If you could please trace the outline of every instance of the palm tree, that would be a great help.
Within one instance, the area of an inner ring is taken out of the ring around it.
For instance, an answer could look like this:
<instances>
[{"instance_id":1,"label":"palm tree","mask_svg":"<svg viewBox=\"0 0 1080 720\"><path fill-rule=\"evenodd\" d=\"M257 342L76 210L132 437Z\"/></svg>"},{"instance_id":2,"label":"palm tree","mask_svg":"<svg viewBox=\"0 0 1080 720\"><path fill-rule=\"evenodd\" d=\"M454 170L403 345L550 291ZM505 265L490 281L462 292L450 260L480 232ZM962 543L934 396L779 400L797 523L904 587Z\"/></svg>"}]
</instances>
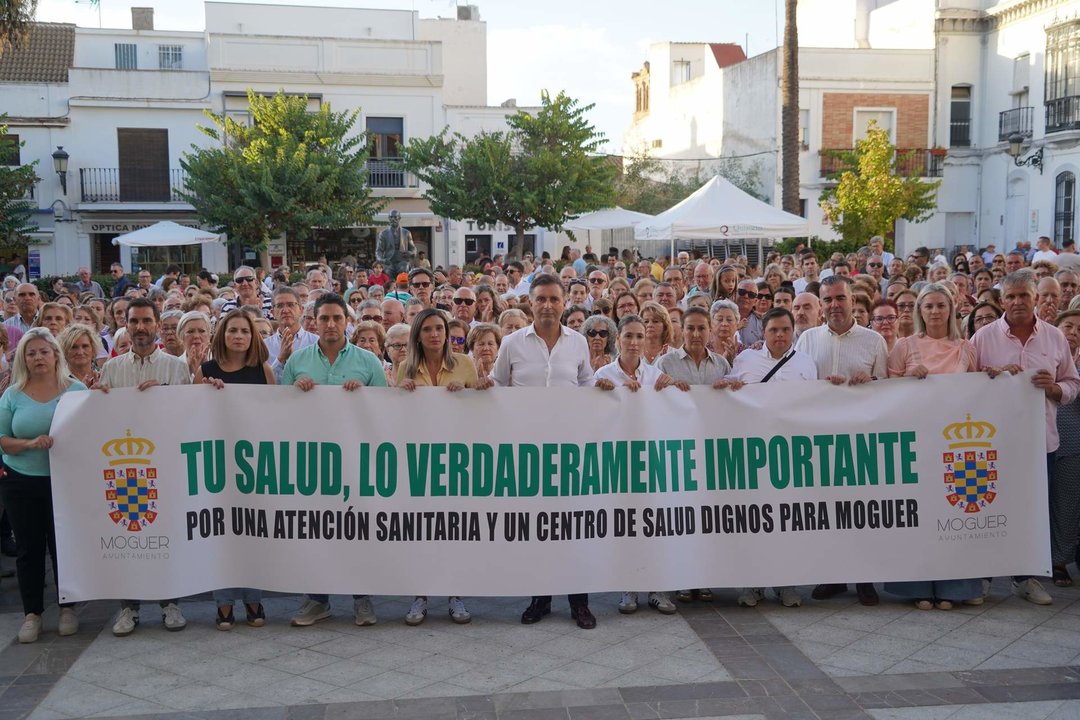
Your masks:
<instances>
[{"instance_id":1,"label":"palm tree","mask_svg":"<svg viewBox=\"0 0 1080 720\"><path fill-rule=\"evenodd\" d=\"M799 92L798 37L796 14L797 0L785 0L785 24L783 50L782 79L782 136L781 140L782 204L784 210L797 216L800 212L799 183Z\"/></svg>"},{"instance_id":2,"label":"palm tree","mask_svg":"<svg viewBox=\"0 0 1080 720\"><path fill-rule=\"evenodd\" d=\"M37 0L0 0L0 55L10 47L24 45L35 15Z\"/></svg>"}]
</instances>

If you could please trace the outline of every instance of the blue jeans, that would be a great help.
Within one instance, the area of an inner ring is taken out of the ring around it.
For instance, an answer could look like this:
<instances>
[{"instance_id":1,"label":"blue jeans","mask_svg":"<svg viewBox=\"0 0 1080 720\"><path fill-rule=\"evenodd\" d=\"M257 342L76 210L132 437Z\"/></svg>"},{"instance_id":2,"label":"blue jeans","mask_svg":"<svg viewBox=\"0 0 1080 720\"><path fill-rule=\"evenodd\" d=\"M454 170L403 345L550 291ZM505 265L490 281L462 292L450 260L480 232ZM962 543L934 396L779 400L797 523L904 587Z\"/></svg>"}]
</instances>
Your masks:
<instances>
[{"instance_id":1,"label":"blue jeans","mask_svg":"<svg viewBox=\"0 0 1080 720\"><path fill-rule=\"evenodd\" d=\"M313 601L325 604L329 603L329 594L312 594L308 593L308 598ZM354 600L359 599L367 596L360 594L354 594L353 596Z\"/></svg>"},{"instance_id":2,"label":"blue jeans","mask_svg":"<svg viewBox=\"0 0 1080 720\"><path fill-rule=\"evenodd\" d=\"M213 591L213 597L218 608L233 605L235 597L240 597L245 605L256 605L261 603L262 597L262 591L258 589L248 588L227 588Z\"/></svg>"}]
</instances>

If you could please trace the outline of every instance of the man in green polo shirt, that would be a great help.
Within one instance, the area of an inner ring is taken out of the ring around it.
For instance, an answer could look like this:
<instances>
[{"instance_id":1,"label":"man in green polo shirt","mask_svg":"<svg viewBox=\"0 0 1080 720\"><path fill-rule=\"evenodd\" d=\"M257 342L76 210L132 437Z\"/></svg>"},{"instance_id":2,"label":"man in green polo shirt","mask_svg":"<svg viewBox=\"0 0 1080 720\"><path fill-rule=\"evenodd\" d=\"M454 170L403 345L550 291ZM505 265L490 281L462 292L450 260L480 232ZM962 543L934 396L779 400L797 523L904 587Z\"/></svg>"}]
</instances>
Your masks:
<instances>
[{"instance_id":1,"label":"man in green polo shirt","mask_svg":"<svg viewBox=\"0 0 1080 720\"><path fill-rule=\"evenodd\" d=\"M339 295L327 292L315 302L316 332L319 336L318 342L293 352L283 369L281 383L294 385L306 393L317 385L340 385L347 391L353 391L362 386L386 386L386 379L381 362L374 354L362 348L349 344L345 337L348 318L345 300ZM328 594L309 594L308 598L291 620L291 625L304 627L329 618L331 614ZM375 625L376 617L369 595L354 595L354 615L357 626Z\"/></svg>"},{"instance_id":2,"label":"man in green polo shirt","mask_svg":"<svg viewBox=\"0 0 1080 720\"><path fill-rule=\"evenodd\" d=\"M283 369L281 383L294 385L306 392L316 385L339 385L349 392L363 386L386 386L385 374L380 360L370 352L348 343L345 336L348 320L345 300L339 295L327 292L315 302L316 332L319 336L319 342L292 353Z\"/></svg>"}]
</instances>

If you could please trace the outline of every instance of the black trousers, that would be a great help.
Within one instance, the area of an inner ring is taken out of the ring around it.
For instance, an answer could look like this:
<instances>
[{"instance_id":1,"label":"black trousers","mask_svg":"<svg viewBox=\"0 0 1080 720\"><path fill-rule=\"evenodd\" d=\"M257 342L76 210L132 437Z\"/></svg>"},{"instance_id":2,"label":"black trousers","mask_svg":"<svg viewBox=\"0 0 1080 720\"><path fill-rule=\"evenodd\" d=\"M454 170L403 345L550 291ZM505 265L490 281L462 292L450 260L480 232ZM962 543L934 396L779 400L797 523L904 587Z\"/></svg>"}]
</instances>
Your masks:
<instances>
[{"instance_id":1,"label":"black trousers","mask_svg":"<svg viewBox=\"0 0 1080 720\"><path fill-rule=\"evenodd\" d=\"M50 476L26 476L8 467L4 478L0 482L0 498L5 506L17 541L16 567L24 613L42 614L44 607L44 593L46 570L46 550L51 558L54 578L58 578L56 555L56 542ZM68 603L60 606L69 608L74 604Z\"/></svg>"},{"instance_id":2,"label":"black trousers","mask_svg":"<svg viewBox=\"0 0 1080 720\"><path fill-rule=\"evenodd\" d=\"M582 593L580 594L568 594L567 598L571 607L578 605L588 605L588 593ZM534 601L538 600L550 602L553 596L533 596Z\"/></svg>"}]
</instances>

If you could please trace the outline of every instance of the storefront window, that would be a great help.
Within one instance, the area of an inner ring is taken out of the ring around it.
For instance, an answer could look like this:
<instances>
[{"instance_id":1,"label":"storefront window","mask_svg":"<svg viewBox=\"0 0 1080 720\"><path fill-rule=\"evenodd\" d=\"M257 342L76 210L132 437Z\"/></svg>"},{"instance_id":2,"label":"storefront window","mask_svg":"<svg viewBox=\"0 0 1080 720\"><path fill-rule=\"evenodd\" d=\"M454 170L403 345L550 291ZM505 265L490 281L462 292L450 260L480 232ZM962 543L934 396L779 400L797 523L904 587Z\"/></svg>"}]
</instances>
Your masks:
<instances>
[{"instance_id":1,"label":"storefront window","mask_svg":"<svg viewBox=\"0 0 1080 720\"><path fill-rule=\"evenodd\" d=\"M174 263L182 266L184 274L195 274L202 268L202 249L200 245L188 245L158 248L131 248L131 271L136 272L141 269L147 269L154 275L155 279L163 274L167 266Z\"/></svg>"}]
</instances>

